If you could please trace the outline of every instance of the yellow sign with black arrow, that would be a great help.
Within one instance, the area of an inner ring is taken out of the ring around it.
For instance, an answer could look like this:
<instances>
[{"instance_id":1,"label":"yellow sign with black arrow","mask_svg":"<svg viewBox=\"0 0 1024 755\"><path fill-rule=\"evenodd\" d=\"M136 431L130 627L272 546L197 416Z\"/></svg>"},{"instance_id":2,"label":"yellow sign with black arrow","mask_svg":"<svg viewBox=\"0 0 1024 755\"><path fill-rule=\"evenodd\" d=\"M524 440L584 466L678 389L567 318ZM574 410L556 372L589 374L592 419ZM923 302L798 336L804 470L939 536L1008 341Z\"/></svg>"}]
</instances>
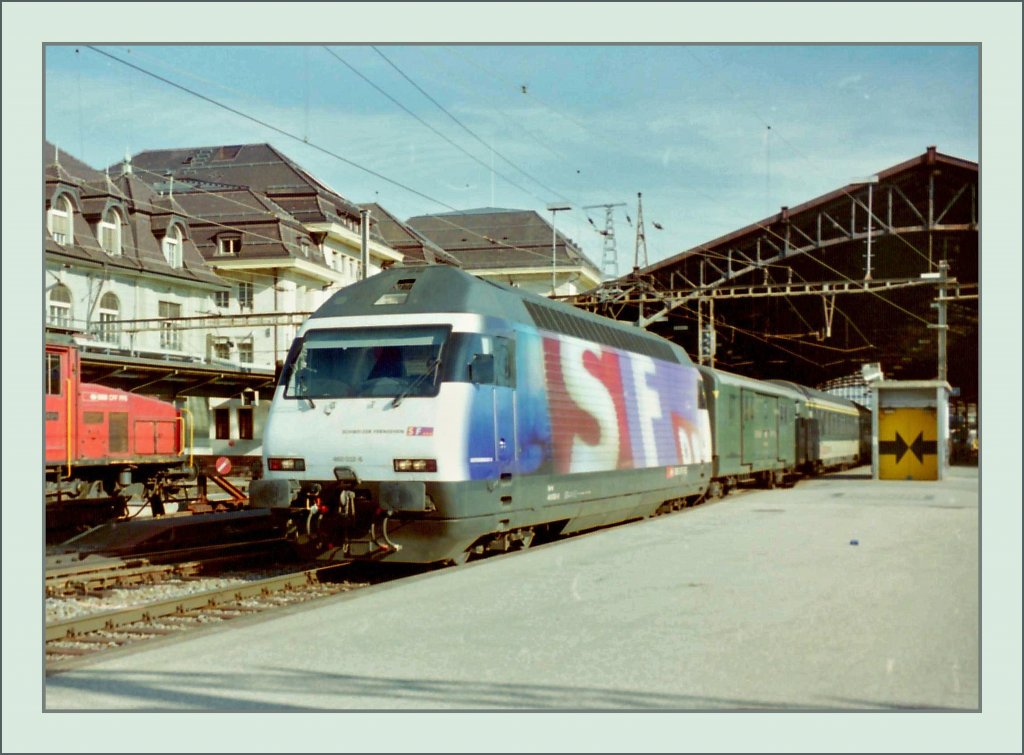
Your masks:
<instances>
[{"instance_id":1,"label":"yellow sign with black arrow","mask_svg":"<svg viewBox=\"0 0 1024 755\"><path fill-rule=\"evenodd\" d=\"M938 460L936 412L932 409L901 408L897 409L883 409L879 417L878 445L879 479L938 480Z\"/></svg>"}]
</instances>

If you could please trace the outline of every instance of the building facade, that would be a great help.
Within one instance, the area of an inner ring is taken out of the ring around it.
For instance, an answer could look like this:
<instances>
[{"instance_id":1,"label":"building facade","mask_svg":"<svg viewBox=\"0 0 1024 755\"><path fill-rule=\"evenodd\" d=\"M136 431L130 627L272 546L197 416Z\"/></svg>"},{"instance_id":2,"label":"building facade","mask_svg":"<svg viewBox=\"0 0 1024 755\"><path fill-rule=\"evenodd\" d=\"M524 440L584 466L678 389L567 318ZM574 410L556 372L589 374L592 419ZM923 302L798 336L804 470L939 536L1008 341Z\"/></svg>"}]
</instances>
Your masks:
<instances>
[{"instance_id":1,"label":"building facade","mask_svg":"<svg viewBox=\"0 0 1024 755\"><path fill-rule=\"evenodd\" d=\"M127 171L113 179L47 144L44 251L45 259L45 327L74 334L77 341L85 347L168 360L194 361L203 353L199 336L176 327L175 319L204 313L213 297L226 290L226 284L209 269L194 243L187 213L169 197L161 197ZM168 318L161 327L130 326L124 322L158 318Z\"/></svg>"},{"instance_id":2,"label":"building facade","mask_svg":"<svg viewBox=\"0 0 1024 755\"><path fill-rule=\"evenodd\" d=\"M302 322L336 291L364 277L362 226L368 223L366 276L375 274L385 266L403 260L403 254L390 247L380 234L371 213L366 213L268 143L146 151L132 157L132 170L163 196L172 196L190 219L194 243L207 264L228 286L212 296L203 323L205 359L234 368L279 369ZM268 406L245 396L211 401L210 433L215 451L231 455L257 455L261 449L259 441Z\"/></svg>"}]
</instances>

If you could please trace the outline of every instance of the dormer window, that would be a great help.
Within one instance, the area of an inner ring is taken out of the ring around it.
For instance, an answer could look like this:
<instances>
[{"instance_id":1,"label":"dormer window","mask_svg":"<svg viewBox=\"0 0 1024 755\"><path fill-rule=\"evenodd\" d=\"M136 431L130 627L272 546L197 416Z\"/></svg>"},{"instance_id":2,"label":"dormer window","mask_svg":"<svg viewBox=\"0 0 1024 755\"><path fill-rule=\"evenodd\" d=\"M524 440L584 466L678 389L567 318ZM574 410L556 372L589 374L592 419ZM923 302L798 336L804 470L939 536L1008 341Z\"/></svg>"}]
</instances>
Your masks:
<instances>
[{"instance_id":1,"label":"dormer window","mask_svg":"<svg viewBox=\"0 0 1024 755\"><path fill-rule=\"evenodd\" d=\"M100 244L104 251L113 256L120 256L122 252L122 219L120 214L115 208L109 208L104 214L97 227L97 233Z\"/></svg>"},{"instance_id":2,"label":"dormer window","mask_svg":"<svg viewBox=\"0 0 1024 755\"><path fill-rule=\"evenodd\" d=\"M303 256L307 258L310 256L310 245L308 241L303 238L300 242L300 249Z\"/></svg>"},{"instance_id":3,"label":"dormer window","mask_svg":"<svg viewBox=\"0 0 1024 755\"><path fill-rule=\"evenodd\" d=\"M166 261L172 268L179 269L182 265L182 254L183 240L181 229L176 225L171 225L168 229L162 244L163 253Z\"/></svg>"},{"instance_id":4,"label":"dormer window","mask_svg":"<svg viewBox=\"0 0 1024 755\"><path fill-rule=\"evenodd\" d=\"M65 196L59 196L53 202L47 214L47 227L56 242L63 246L73 243L72 223L73 219L73 210L70 200Z\"/></svg>"},{"instance_id":5,"label":"dormer window","mask_svg":"<svg viewBox=\"0 0 1024 755\"><path fill-rule=\"evenodd\" d=\"M239 254L241 247L242 240L240 235L234 234L230 235L223 235L218 237L217 256L235 256Z\"/></svg>"}]
</instances>

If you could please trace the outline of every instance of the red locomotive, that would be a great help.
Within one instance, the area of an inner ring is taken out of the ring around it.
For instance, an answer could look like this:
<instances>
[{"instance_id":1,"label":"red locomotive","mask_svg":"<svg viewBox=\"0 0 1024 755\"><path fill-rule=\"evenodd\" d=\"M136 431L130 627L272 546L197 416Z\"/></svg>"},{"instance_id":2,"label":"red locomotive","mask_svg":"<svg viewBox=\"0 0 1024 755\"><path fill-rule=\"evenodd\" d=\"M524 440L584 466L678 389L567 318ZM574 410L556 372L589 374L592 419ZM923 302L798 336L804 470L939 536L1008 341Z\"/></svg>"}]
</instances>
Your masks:
<instances>
[{"instance_id":1,"label":"red locomotive","mask_svg":"<svg viewBox=\"0 0 1024 755\"><path fill-rule=\"evenodd\" d=\"M149 503L154 514L164 514L163 502L195 474L187 463L184 417L172 403L80 381L79 352L71 340L65 343L48 340L45 350L45 406L47 534L69 532L127 514L127 503L135 494Z\"/></svg>"}]
</instances>

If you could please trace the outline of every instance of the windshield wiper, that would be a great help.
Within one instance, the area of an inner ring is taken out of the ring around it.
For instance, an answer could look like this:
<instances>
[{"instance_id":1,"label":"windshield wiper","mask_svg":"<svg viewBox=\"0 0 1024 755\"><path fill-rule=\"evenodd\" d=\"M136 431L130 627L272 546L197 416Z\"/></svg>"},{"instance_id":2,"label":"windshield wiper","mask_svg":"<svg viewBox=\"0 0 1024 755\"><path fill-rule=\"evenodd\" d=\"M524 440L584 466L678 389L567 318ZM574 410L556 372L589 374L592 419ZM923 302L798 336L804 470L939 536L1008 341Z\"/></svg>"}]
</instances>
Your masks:
<instances>
[{"instance_id":1,"label":"windshield wiper","mask_svg":"<svg viewBox=\"0 0 1024 755\"><path fill-rule=\"evenodd\" d=\"M301 377L297 377L296 388L301 387L303 392L301 395L296 390L296 398L303 398L309 402L310 408L315 409L315 405L312 399L307 395L308 391L308 387L305 378Z\"/></svg>"},{"instance_id":2,"label":"windshield wiper","mask_svg":"<svg viewBox=\"0 0 1024 755\"><path fill-rule=\"evenodd\" d=\"M428 364L427 371L421 374L392 400L391 407L398 407L403 399L411 394L423 381L426 377L431 376L436 378L436 373L440 363L440 358L434 357Z\"/></svg>"}]
</instances>

